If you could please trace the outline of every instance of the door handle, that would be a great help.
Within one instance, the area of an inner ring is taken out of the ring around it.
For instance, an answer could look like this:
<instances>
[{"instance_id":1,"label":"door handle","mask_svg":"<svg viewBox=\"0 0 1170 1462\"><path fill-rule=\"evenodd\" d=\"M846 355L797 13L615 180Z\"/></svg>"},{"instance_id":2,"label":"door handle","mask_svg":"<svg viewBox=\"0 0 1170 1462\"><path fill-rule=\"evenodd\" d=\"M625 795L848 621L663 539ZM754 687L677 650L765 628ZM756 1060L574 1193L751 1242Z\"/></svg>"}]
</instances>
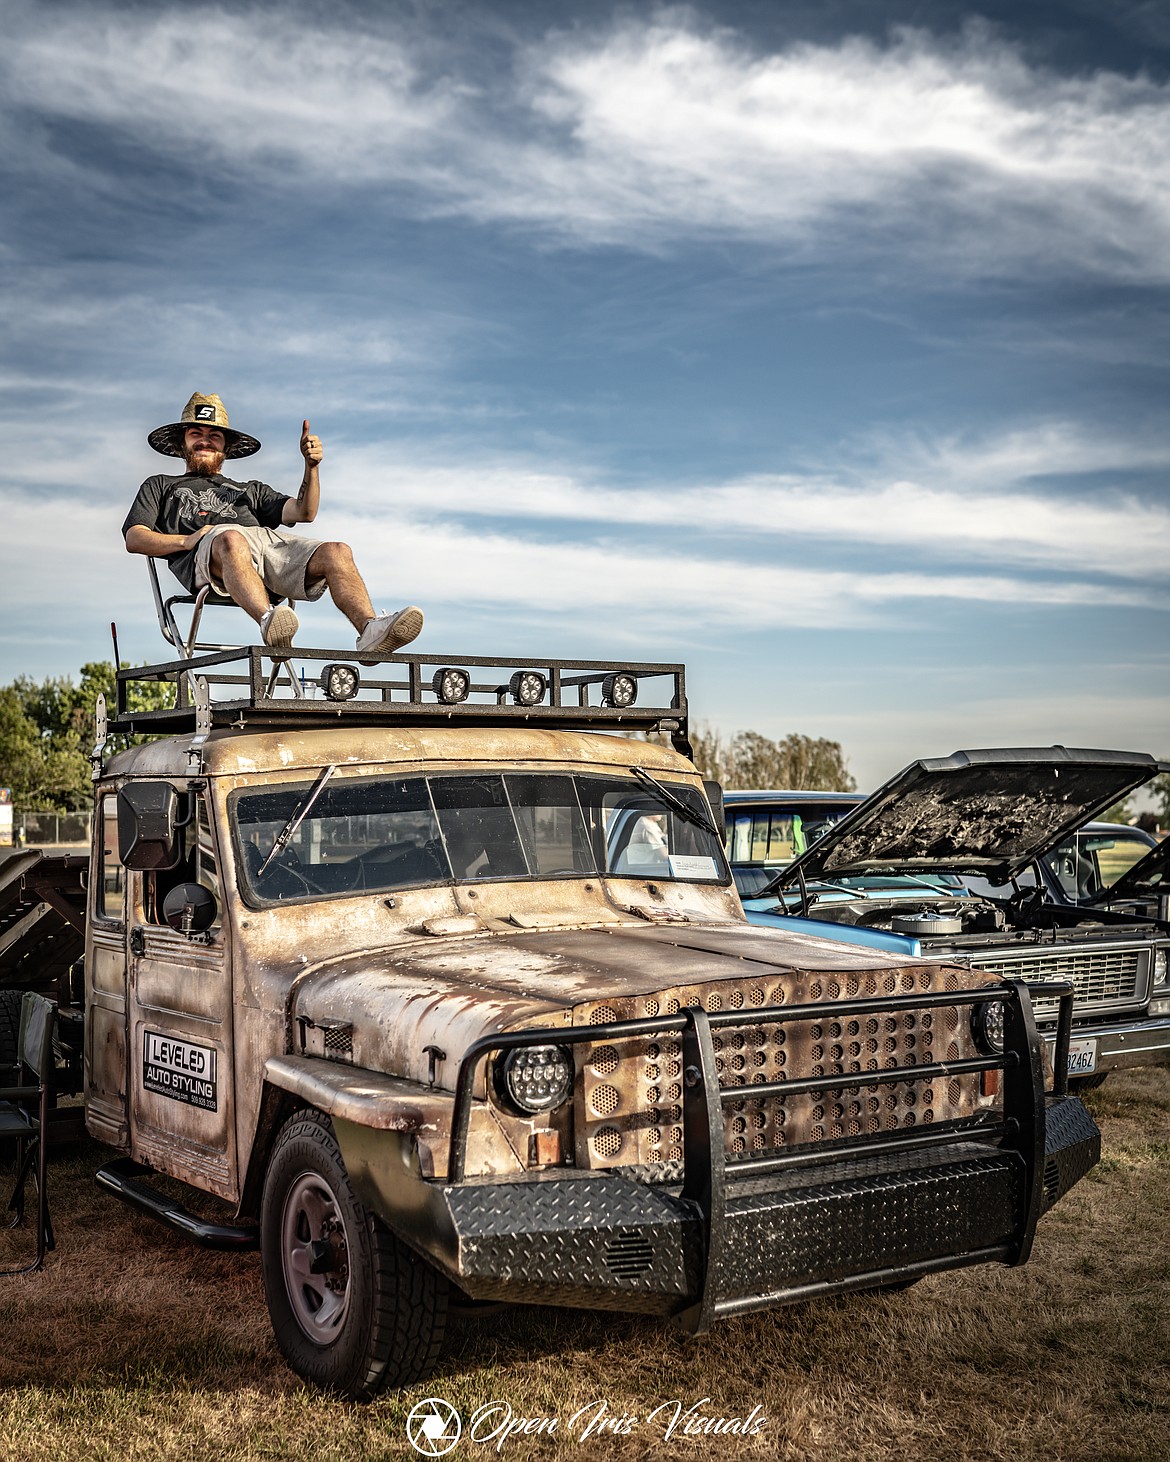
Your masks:
<instances>
[{"instance_id":1,"label":"door handle","mask_svg":"<svg viewBox=\"0 0 1170 1462\"><path fill-rule=\"evenodd\" d=\"M131 953L136 956L144 955L146 946L144 930L140 926L136 926L130 930L129 943Z\"/></svg>"}]
</instances>

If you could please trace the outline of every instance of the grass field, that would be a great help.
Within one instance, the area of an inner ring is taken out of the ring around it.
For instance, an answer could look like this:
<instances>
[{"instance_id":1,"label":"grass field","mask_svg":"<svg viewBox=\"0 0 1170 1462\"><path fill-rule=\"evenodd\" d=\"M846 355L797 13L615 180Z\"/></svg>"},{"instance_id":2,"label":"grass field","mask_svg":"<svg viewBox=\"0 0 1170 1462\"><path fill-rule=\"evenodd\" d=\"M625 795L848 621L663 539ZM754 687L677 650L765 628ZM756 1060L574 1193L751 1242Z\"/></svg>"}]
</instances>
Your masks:
<instances>
[{"instance_id":1,"label":"grass field","mask_svg":"<svg viewBox=\"0 0 1170 1462\"><path fill-rule=\"evenodd\" d=\"M443 1396L466 1416L495 1402L518 1418L558 1418L557 1431L476 1443L465 1436L448 1456L555 1458L746 1457L825 1458L1159 1458L1170 1452L1170 1069L1119 1074L1087 1098L1104 1132L1104 1161L1042 1224L1031 1264L1020 1270L987 1267L928 1279L902 1294L826 1301L727 1322L695 1341L650 1320L534 1309L497 1313L452 1327L438 1372L427 1384L363 1407L308 1392L284 1366L268 1330L257 1256L223 1257L187 1245L99 1193L90 1179L103 1151L85 1141L56 1157L51 1179L58 1246L41 1275L0 1281L0 1460L294 1458L321 1462L416 1455L405 1440L405 1415L424 1396ZM676 1401L699 1417L764 1419L754 1435L665 1433L673 1409L646 1421L653 1408ZM636 1416L627 1433L566 1431L574 1411L601 1403L604 1417Z\"/></svg>"}]
</instances>

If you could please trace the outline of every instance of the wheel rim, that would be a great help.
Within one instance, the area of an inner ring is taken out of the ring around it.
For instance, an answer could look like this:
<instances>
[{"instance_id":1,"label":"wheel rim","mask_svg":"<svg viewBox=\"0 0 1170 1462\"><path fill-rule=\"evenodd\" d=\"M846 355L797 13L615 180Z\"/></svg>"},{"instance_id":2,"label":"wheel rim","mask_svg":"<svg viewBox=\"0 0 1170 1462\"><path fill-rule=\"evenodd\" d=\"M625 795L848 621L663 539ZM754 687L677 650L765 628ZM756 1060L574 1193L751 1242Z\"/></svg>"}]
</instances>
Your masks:
<instances>
[{"instance_id":1,"label":"wheel rim","mask_svg":"<svg viewBox=\"0 0 1170 1462\"><path fill-rule=\"evenodd\" d=\"M338 1338L349 1308L349 1261L344 1222L339 1200L322 1176L305 1172L292 1183L283 1205L281 1235L281 1258L286 1290L296 1320L308 1338L318 1345L328 1345Z\"/></svg>"}]
</instances>

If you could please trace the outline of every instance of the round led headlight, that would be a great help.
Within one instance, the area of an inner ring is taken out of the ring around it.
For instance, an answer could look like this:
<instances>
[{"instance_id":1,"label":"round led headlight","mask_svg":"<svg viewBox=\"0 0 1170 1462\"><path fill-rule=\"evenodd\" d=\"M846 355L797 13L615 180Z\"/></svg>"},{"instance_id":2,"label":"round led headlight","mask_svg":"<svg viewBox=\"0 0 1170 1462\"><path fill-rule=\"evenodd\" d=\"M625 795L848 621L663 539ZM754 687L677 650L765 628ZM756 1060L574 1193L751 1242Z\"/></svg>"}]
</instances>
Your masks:
<instances>
[{"instance_id":1,"label":"round led headlight","mask_svg":"<svg viewBox=\"0 0 1170 1462\"><path fill-rule=\"evenodd\" d=\"M1004 1049L1005 1027L1005 1006L1002 1000L997 999L980 1003L973 1008L971 1019L971 1029L976 1043L985 1054L994 1055L1001 1055Z\"/></svg>"},{"instance_id":2,"label":"round led headlight","mask_svg":"<svg viewBox=\"0 0 1170 1462\"><path fill-rule=\"evenodd\" d=\"M515 704L528 707L537 705L544 699L547 683L543 675L533 669L514 672L509 683L509 690Z\"/></svg>"},{"instance_id":3,"label":"round led headlight","mask_svg":"<svg viewBox=\"0 0 1170 1462\"><path fill-rule=\"evenodd\" d=\"M329 663L322 669L319 683L329 701L344 701L354 698L360 687L360 675L357 669L347 664L337 663Z\"/></svg>"},{"instance_id":4,"label":"round led headlight","mask_svg":"<svg viewBox=\"0 0 1170 1462\"><path fill-rule=\"evenodd\" d=\"M505 1055L498 1069L498 1079L502 1092L519 1111L532 1114L553 1110L569 1100L572 1092L574 1069L571 1053L563 1046L543 1045L511 1050Z\"/></svg>"},{"instance_id":5,"label":"round led headlight","mask_svg":"<svg viewBox=\"0 0 1170 1462\"><path fill-rule=\"evenodd\" d=\"M634 705L637 699L638 687L636 678L628 673L615 673L604 678L602 685L602 701L604 706L621 709Z\"/></svg>"},{"instance_id":6,"label":"round led headlight","mask_svg":"<svg viewBox=\"0 0 1170 1462\"><path fill-rule=\"evenodd\" d=\"M453 667L445 667L436 671L432 680L432 689L438 700L444 704L452 705L461 703L467 699L471 686L471 678L467 671Z\"/></svg>"}]
</instances>

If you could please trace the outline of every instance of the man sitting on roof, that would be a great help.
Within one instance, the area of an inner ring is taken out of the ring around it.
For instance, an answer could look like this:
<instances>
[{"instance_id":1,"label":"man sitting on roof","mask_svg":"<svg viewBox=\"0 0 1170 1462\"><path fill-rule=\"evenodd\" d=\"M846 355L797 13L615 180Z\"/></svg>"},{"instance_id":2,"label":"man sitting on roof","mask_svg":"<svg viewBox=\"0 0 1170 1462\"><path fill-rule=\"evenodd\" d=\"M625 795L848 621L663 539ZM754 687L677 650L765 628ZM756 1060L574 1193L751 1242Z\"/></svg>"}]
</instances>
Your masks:
<instances>
[{"instance_id":1,"label":"man sitting on roof","mask_svg":"<svg viewBox=\"0 0 1170 1462\"><path fill-rule=\"evenodd\" d=\"M320 542L286 531L292 525L315 520L319 502L319 466L324 451L306 419L299 447L305 460L303 483L294 499L259 481L236 482L219 475L224 459L247 457L260 449L260 441L231 428L220 397L194 393L177 422L157 428L146 439L157 452L186 460L184 476L156 475L143 482L122 528L128 552L166 558L175 575L192 594L205 585L233 600L258 622L264 644L287 650L299 625L296 614L289 605L272 605L269 597L316 600L328 589L333 601L358 631L357 650L390 653L416 638L423 625L423 612L414 605L395 612L375 612L348 545L340 542Z\"/></svg>"}]
</instances>

